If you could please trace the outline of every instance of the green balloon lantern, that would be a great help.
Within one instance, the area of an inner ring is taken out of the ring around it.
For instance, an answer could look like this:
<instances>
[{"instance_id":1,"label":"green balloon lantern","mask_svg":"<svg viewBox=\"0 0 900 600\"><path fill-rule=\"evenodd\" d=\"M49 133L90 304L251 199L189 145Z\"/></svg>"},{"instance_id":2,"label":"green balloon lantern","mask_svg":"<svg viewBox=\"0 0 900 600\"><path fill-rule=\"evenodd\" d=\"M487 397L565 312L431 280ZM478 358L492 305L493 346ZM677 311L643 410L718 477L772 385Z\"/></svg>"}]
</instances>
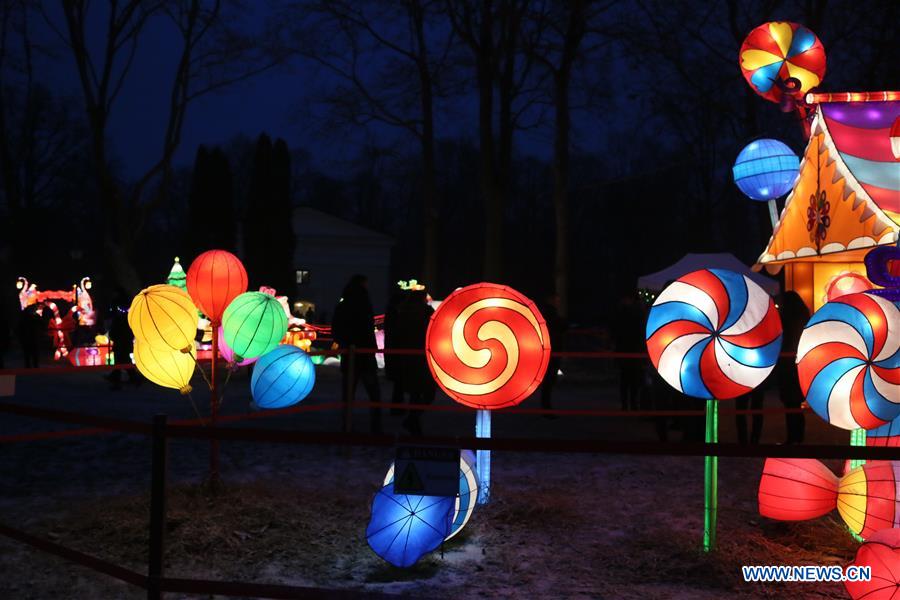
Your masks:
<instances>
[{"instance_id":1,"label":"green balloon lantern","mask_svg":"<svg viewBox=\"0 0 900 600\"><path fill-rule=\"evenodd\" d=\"M246 292L236 296L223 313L222 326L226 345L233 350L237 361L262 356L277 347L287 332L288 320L283 307L275 297L261 292Z\"/></svg>"}]
</instances>

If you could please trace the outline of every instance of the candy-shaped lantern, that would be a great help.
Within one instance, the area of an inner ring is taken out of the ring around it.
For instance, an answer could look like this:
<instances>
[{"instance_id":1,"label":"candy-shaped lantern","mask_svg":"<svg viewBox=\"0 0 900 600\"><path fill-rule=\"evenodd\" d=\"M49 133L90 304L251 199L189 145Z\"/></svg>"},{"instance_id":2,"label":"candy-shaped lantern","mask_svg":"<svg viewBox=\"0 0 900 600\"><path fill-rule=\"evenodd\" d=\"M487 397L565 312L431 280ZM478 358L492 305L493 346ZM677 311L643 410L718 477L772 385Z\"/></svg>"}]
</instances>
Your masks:
<instances>
[{"instance_id":1,"label":"candy-shaped lantern","mask_svg":"<svg viewBox=\"0 0 900 600\"><path fill-rule=\"evenodd\" d=\"M823 45L813 32L800 24L788 22L768 22L753 29L743 42L739 53L741 70L748 83L757 94L775 103L781 103L785 97L798 98L819 85L825 75L826 59Z\"/></svg>"},{"instance_id":2,"label":"candy-shaped lantern","mask_svg":"<svg viewBox=\"0 0 900 600\"><path fill-rule=\"evenodd\" d=\"M376 494L372 504L371 517L366 532L367 542L374 552L391 564L398 567L408 567L413 565L424 555L438 548L450 532L453 517L454 497L423 496L395 494L391 484L384 487Z\"/></svg>"},{"instance_id":3,"label":"candy-shaped lantern","mask_svg":"<svg viewBox=\"0 0 900 600\"><path fill-rule=\"evenodd\" d=\"M259 292L246 292L239 295L229 304L222 317L222 325L227 345L234 351L237 360L262 356L277 347L287 331L288 321L281 304L271 295Z\"/></svg>"},{"instance_id":4,"label":"candy-shaped lantern","mask_svg":"<svg viewBox=\"0 0 900 600\"><path fill-rule=\"evenodd\" d=\"M298 403L310 393L315 383L315 371L313 363L307 353L301 349L291 345L280 345L260 358L254 368L251 380L251 391L255 402L261 408L270 409L283 408Z\"/></svg>"},{"instance_id":5,"label":"candy-shaped lantern","mask_svg":"<svg viewBox=\"0 0 900 600\"><path fill-rule=\"evenodd\" d=\"M768 458L765 463L758 496L760 515L777 520L790 521L810 520L825 515L837 508L841 517L851 531L865 539L883 528L900 527L900 500L898 496L900 481L900 461L880 461L870 462L851 470L840 479L820 462L812 459L790 459Z\"/></svg>"},{"instance_id":6,"label":"candy-shaped lantern","mask_svg":"<svg viewBox=\"0 0 900 600\"><path fill-rule=\"evenodd\" d=\"M445 540L449 540L461 531L467 523L474 511L478 494L478 479L476 471L476 454L470 450L462 450L460 454L459 489L454 508L451 529ZM394 464L392 463L385 477L383 485L387 486L393 483L394 477Z\"/></svg>"},{"instance_id":7,"label":"candy-shaped lantern","mask_svg":"<svg viewBox=\"0 0 900 600\"><path fill-rule=\"evenodd\" d=\"M749 198L758 201L766 201L778 198L790 191L799 172L799 158L786 144L774 139L760 139L752 142L741 150L732 169L734 180L739 189Z\"/></svg>"},{"instance_id":8,"label":"candy-shaped lantern","mask_svg":"<svg viewBox=\"0 0 900 600\"><path fill-rule=\"evenodd\" d=\"M800 338L797 351L797 360L800 383L808 403L818 415L831 424L848 430L877 428L900 416L900 304L869 293L845 295L824 305L812 316Z\"/></svg>"},{"instance_id":9,"label":"candy-shaped lantern","mask_svg":"<svg viewBox=\"0 0 900 600\"><path fill-rule=\"evenodd\" d=\"M863 543L858 550L852 565L859 567L867 567L871 569L869 581L846 581L844 585L848 593L853 600L895 600L900 597L900 548L900 528L895 527L876 532Z\"/></svg>"},{"instance_id":10,"label":"candy-shaped lantern","mask_svg":"<svg viewBox=\"0 0 900 600\"><path fill-rule=\"evenodd\" d=\"M158 385L179 390L183 395L191 392L190 382L196 363L196 354L193 346L189 352L167 349L158 349L148 344L136 340L134 344L134 361L139 372L149 380Z\"/></svg>"},{"instance_id":11,"label":"candy-shaped lantern","mask_svg":"<svg viewBox=\"0 0 900 600\"><path fill-rule=\"evenodd\" d=\"M728 399L746 394L761 383L773 369L781 347L782 327L774 302L760 286L745 276L728 270L711 269L692 272L678 279L663 290L652 306L646 326L646 342L651 361L665 381L683 394L704 399Z\"/></svg>"},{"instance_id":12,"label":"candy-shaped lantern","mask_svg":"<svg viewBox=\"0 0 900 600\"><path fill-rule=\"evenodd\" d=\"M545 320L531 300L509 287L487 283L481 283L456 290L443 301L431 318L426 336L426 354L429 367L438 385L457 402L477 409L497 409L518 404L530 395L540 384L546 372L551 352L549 335Z\"/></svg>"},{"instance_id":13,"label":"candy-shaped lantern","mask_svg":"<svg viewBox=\"0 0 900 600\"><path fill-rule=\"evenodd\" d=\"M221 322L225 309L238 295L247 291L248 279L246 271L240 260L232 253L222 250L210 250L199 255L189 267L186 280L188 292L196 304L213 325L217 325Z\"/></svg>"},{"instance_id":14,"label":"candy-shaped lantern","mask_svg":"<svg viewBox=\"0 0 900 600\"><path fill-rule=\"evenodd\" d=\"M186 292L175 286L160 284L143 289L133 300L128 315L128 321L136 340L160 350L176 350L189 353L193 348L198 321L197 310Z\"/></svg>"}]
</instances>

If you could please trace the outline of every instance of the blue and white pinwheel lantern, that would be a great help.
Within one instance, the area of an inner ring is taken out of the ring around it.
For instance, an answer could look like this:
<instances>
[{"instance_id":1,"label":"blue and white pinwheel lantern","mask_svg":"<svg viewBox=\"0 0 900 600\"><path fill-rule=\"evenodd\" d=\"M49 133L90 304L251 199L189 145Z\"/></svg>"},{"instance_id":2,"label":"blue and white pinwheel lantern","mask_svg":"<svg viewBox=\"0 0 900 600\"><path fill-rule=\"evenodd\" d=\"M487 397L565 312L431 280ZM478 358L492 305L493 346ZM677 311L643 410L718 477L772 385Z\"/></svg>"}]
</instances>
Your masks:
<instances>
[{"instance_id":1,"label":"blue and white pinwheel lantern","mask_svg":"<svg viewBox=\"0 0 900 600\"><path fill-rule=\"evenodd\" d=\"M280 345L261 357L255 366L251 381L251 392L255 402L260 408L267 409L284 408L300 402L309 394L315 384L315 371L313 363L305 351L292 345Z\"/></svg>"}]
</instances>

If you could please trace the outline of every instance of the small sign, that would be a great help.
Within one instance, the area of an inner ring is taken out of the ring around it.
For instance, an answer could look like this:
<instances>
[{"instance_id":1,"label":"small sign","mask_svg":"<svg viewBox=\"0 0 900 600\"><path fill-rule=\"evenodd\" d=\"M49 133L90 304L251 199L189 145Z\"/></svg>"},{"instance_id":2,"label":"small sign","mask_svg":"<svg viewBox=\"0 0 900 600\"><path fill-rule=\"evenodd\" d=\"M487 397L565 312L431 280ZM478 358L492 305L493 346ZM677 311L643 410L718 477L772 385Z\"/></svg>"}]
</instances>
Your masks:
<instances>
[{"instance_id":1,"label":"small sign","mask_svg":"<svg viewBox=\"0 0 900 600\"><path fill-rule=\"evenodd\" d=\"M396 450L394 473L394 493L432 496L456 496L459 490L459 476L460 450L456 448L399 446Z\"/></svg>"},{"instance_id":2,"label":"small sign","mask_svg":"<svg viewBox=\"0 0 900 600\"><path fill-rule=\"evenodd\" d=\"M0 375L0 397L10 397L15 395L15 375Z\"/></svg>"}]
</instances>

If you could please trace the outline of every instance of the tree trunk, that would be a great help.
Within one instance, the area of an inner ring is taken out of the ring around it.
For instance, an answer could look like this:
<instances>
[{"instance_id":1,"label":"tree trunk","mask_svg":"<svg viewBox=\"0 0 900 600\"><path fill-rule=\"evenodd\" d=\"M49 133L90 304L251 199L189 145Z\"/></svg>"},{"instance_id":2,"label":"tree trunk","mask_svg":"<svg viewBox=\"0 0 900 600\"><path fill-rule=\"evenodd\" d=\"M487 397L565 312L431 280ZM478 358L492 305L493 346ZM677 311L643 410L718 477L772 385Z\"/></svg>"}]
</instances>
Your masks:
<instances>
[{"instance_id":1,"label":"tree trunk","mask_svg":"<svg viewBox=\"0 0 900 600\"><path fill-rule=\"evenodd\" d=\"M488 281L498 281L501 275L502 231L502 199L496 184L497 176L494 151L493 116L493 67L494 63L493 48L493 17L490 3L483 4L479 35L480 50L477 57L477 79L479 90L479 127L480 149L480 187L485 209L484 276Z\"/></svg>"},{"instance_id":2,"label":"tree trunk","mask_svg":"<svg viewBox=\"0 0 900 600\"><path fill-rule=\"evenodd\" d=\"M569 98L569 79L568 72L559 71L555 79L555 125L553 166L554 188L553 196L555 212L555 249L554 282L555 292L558 298L558 309L561 316L566 316L568 311L568 198L569 176L569 141L570 121Z\"/></svg>"}]
</instances>

